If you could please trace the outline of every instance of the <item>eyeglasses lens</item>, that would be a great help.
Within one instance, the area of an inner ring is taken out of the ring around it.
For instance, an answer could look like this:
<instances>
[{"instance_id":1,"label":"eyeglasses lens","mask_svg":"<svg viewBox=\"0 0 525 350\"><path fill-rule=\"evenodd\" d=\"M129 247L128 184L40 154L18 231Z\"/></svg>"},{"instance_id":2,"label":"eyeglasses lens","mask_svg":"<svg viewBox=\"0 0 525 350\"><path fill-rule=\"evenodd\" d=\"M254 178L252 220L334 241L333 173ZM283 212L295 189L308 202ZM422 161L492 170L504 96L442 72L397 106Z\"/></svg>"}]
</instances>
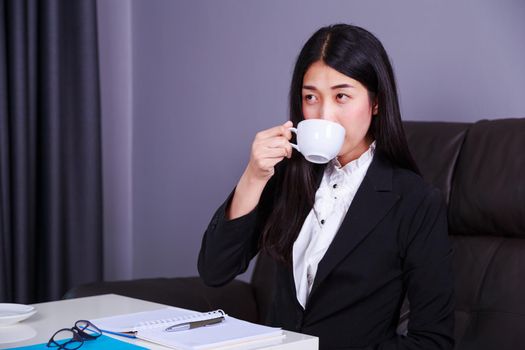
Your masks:
<instances>
[{"instance_id":1,"label":"eyeglasses lens","mask_svg":"<svg viewBox=\"0 0 525 350\"><path fill-rule=\"evenodd\" d=\"M81 347L83 343L83 341L79 335L75 332L69 329L63 329L55 333L55 334L47 345L50 347L54 347L60 349L72 350L77 349Z\"/></svg>"},{"instance_id":2,"label":"eyeglasses lens","mask_svg":"<svg viewBox=\"0 0 525 350\"><path fill-rule=\"evenodd\" d=\"M102 331L90 322L85 320L80 320L75 323L76 330L77 329L78 330L81 337L85 340L89 340L97 338L102 335Z\"/></svg>"}]
</instances>

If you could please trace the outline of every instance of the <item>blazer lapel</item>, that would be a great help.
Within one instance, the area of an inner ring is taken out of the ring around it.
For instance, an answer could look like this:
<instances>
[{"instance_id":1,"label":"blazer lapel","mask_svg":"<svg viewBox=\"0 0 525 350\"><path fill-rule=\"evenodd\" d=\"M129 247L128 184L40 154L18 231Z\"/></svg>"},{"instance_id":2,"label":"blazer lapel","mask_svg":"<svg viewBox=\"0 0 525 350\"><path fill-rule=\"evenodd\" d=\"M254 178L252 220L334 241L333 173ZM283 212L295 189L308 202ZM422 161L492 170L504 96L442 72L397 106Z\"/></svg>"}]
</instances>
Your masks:
<instances>
[{"instance_id":1,"label":"blazer lapel","mask_svg":"<svg viewBox=\"0 0 525 350\"><path fill-rule=\"evenodd\" d=\"M392 166L377 153L360 187L357 192L345 217L342 224L322 260L320 261L312 289L308 301L314 295L319 286L334 267L358 245L372 230L377 224L389 211L399 198L398 194L391 192L392 188Z\"/></svg>"}]
</instances>

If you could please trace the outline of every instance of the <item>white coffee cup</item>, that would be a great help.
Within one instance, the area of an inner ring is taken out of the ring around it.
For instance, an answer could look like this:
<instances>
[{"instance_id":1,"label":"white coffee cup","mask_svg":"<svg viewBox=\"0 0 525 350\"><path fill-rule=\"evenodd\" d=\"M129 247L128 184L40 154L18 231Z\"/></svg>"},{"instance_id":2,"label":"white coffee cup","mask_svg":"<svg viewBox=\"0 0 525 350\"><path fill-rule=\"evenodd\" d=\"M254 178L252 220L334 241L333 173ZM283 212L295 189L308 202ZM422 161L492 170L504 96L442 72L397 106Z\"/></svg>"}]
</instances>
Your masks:
<instances>
[{"instance_id":1,"label":"white coffee cup","mask_svg":"<svg viewBox=\"0 0 525 350\"><path fill-rule=\"evenodd\" d=\"M292 143L291 146L301 153L308 161L319 164L327 163L337 156L343 144L345 135L345 130L340 124L322 119L307 119L298 123L297 128L291 128L289 129L297 135L297 145Z\"/></svg>"}]
</instances>

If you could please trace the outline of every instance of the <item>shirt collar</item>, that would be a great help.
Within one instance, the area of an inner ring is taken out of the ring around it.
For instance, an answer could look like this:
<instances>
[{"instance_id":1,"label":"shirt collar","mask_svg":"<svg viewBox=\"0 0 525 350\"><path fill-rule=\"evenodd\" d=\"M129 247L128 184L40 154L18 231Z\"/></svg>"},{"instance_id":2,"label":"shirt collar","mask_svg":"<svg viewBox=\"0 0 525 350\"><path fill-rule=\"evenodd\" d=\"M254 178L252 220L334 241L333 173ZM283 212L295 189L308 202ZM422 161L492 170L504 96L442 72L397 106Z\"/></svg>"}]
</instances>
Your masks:
<instances>
[{"instance_id":1,"label":"shirt collar","mask_svg":"<svg viewBox=\"0 0 525 350\"><path fill-rule=\"evenodd\" d=\"M350 162L343 167L342 167L337 158L331 161L331 168L338 172L342 172L349 175L354 172L361 167L369 164L371 161L374 155L376 147L376 141L373 141L371 145L369 146L368 150L363 153L360 157Z\"/></svg>"}]
</instances>

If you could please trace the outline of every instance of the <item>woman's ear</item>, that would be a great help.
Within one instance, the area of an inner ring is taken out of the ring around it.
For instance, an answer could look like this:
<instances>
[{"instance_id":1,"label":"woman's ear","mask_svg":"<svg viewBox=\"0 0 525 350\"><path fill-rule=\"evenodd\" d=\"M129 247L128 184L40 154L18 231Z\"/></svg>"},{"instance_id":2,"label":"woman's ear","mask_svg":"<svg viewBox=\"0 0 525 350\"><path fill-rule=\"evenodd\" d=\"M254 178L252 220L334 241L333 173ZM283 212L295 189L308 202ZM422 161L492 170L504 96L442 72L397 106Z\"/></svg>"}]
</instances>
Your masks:
<instances>
[{"instance_id":1,"label":"woman's ear","mask_svg":"<svg viewBox=\"0 0 525 350\"><path fill-rule=\"evenodd\" d=\"M378 114L378 102L376 97L374 100L374 102L372 110L372 115L374 115L374 116Z\"/></svg>"}]
</instances>

